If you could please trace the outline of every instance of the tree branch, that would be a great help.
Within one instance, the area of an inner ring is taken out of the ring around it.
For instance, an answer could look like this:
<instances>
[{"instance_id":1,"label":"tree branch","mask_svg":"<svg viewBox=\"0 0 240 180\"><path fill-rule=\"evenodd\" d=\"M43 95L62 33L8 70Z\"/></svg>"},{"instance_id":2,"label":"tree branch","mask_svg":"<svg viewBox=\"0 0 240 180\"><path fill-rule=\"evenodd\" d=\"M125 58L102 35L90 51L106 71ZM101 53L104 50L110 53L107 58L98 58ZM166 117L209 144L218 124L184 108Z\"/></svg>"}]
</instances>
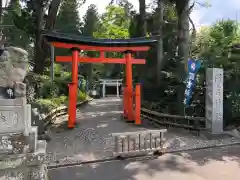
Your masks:
<instances>
[{"instance_id":1,"label":"tree branch","mask_svg":"<svg viewBox=\"0 0 240 180\"><path fill-rule=\"evenodd\" d=\"M188 18L190 23L192 27L192 31L191 38L189 42L189 55L191 58L192 54L192 48L194 41L195 43L196 37L196 28L194 23L190 16L191 12L192 11L195 4L195 2L193 2L193 4L189 7L188 12L189 12L188 14Z\"/></svg>"},{"instance_id":2,"label":"tree branch","mask_svg":"<svg viewBox=\"0 0 240 180\"><path fill-rule=\"evenodd\" d=\"M46 21L46 24L45 29L50 30L52 30L54 27L55 22L57 13L61 2L61 0L52 0L52 1L49 7L48 14Z\"/></svg>"}]
</instances>

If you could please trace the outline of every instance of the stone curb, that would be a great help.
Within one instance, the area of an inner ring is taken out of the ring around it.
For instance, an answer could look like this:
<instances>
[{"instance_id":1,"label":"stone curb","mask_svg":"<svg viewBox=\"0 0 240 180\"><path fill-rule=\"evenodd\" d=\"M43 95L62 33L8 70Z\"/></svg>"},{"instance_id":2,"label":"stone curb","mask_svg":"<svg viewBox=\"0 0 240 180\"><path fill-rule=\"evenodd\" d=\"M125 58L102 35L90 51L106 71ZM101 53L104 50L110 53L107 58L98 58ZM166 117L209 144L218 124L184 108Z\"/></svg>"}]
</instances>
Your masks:
<instances>
[{"instance_id":1,"label":"stone curb","mask_svg":"<svg viewBox=\"0 0 240 180\"><path fill-rule=\"evenodd\" d=\"M45 122L44 127L46 127L52 124L56 119L56 118L67 114L68 106L64 105L65 106L61 106L52 110L48 113L44 119ZM75 105L78 107L82 107L81 106L86 104L93 100L93 98L88 98L90 99L87 99L81 102L79 102Z\"/></svg>"}]
</instances>

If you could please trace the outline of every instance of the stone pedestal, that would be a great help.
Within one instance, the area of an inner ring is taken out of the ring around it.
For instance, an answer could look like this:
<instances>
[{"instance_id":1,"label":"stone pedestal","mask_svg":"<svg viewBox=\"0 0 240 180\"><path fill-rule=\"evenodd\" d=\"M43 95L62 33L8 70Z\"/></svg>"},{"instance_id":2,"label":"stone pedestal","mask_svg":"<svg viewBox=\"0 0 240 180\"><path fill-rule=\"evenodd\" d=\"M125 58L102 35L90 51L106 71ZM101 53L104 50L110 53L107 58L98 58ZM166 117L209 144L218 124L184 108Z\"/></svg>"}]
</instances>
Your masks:
<instances>
[{"instance_id":1,"label":"stone pedestal","mask_svg":"<svg viewBox=\"0 0 240 180\"><path fill-rule=\"evenodd\" d=\"M205 114L206 120L206 128L210 130L211 134L215 134L214 135L223 133L223 69L215 68L208 68L206 74L206 105L205 109L206 115Z\"/></svg>"},{"instance_id":2,"label":"stone pedestal","mask_svg":"<svg viewBox=\"0 0 240 180\"><path fill-rule=\"evenodd\" d=\"M31 126L31 105L26 103L26 99L24 96L23 98L9 99L0 99L0 179L3 180L17 179L26 180L43 180L47 179L47 173L45 161L46 151L46 142L37 140L38 128Z\"/></svg>"}]
</instances>

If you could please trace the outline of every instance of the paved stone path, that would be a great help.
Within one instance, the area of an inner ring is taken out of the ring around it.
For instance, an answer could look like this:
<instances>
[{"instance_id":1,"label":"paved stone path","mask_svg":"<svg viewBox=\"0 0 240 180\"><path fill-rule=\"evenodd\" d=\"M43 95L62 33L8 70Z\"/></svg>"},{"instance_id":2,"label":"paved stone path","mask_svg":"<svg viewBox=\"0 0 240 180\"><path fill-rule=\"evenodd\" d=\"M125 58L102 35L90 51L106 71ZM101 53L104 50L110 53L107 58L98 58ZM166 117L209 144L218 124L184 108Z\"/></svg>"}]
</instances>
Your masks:
<instances>
[{"instance_id":1,"label":"paved stone path","mask_svg":"<svg viewBox=\"0 0 240 180\"><path fill-rule=\"evenodd\" d=\"M183 180L235 180L240 179L240 146L236 147L232 147L218 148L205 150L201 150L192 152L175 154L167 154L153 160L131 161L128 160L84 165L76 167L72 167L50 170L49 173L50 180L120 180Z\"/></svg>"}]
</instances>

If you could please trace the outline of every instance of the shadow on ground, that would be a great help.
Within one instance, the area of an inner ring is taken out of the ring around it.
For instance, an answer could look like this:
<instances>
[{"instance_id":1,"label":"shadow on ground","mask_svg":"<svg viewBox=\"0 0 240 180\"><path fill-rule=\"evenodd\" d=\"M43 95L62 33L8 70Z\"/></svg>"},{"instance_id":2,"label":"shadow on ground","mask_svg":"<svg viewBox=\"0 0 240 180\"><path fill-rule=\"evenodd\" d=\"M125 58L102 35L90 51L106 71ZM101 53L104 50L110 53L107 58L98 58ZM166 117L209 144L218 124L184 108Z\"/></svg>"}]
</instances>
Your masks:
<instances>
[{"instance_id":1,"label":"shadow on ground","mask_svg":"<svg viewBox=\"0 0 240 180\"><path fill-rule=\"evenodd\" d=\"M145 175L149 177L154 177L156 173L163 171L167 169L174 170L182 172L187 172L191 171L191 169L178 162L175 157L171 157L160 163L158 161L154 160L149 161L145 160L141 161L131 161L127 160L123 161L94 164L85 165L81 167L69 167L69 168L53 170L49 171L50 178L53 180L57 179L62 180L66 179L77 180L92 180L96 179L101 180L136 180L135 176L137 176L140 172L144 172Z\"/></svg>"},{"instance_id":2,"label":"shadow on ground","mask_svg":"<svg viewBox=\"0 0 240 180\"><path fill-rule=\"evenodd\" d=\"M232 180L239 179L236 177L240 177L239 167L240 159L239 147L230 147L226 148L206 150L197 151L189 153L169 154L164 155L156 159L140 160L127 160L111 162L84 165L76 167L71 167L59 169L50 170L49 175L51 180L65 180L69 179L74 180L126 180L169 180L169 178L172 178L180 180L192 179L197 180L218 180L225 179Z\"/></svg>"}]
</instances>

